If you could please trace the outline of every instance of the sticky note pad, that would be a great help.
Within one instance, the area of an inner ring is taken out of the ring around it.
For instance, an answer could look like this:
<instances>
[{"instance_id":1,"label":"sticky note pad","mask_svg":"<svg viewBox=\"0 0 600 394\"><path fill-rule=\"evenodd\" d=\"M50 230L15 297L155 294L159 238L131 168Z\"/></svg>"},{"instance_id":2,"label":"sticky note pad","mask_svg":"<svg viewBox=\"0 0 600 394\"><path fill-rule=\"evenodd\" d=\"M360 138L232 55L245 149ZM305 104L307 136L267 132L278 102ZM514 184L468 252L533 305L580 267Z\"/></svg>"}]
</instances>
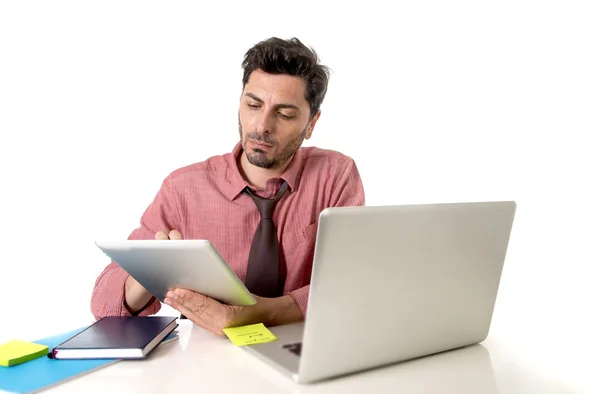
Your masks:
<instances>
[{"instance_id":1,"label":"sticky note pad","mask_svg":"<svg viewBox=\"0 0 600 394\"><path fill-rule=\"evenodd\" d=\"M236 346L244 346L270 342L278 339L277 337L266 328L262 322L258 324L223 329L224 332Z\"/></svg>"},{"instance_id":2,"label":"sticky note pad","mask_svg":"<svg viewBox=\"0 0 600 394\"><path fill-rule=\"evenodd\" d=\"M12 340L0 346L0 366L4 366L6 367L19 364L47 355L48 351L48 346L38 344L19 340Z\"/></svg>"}]
</instances>

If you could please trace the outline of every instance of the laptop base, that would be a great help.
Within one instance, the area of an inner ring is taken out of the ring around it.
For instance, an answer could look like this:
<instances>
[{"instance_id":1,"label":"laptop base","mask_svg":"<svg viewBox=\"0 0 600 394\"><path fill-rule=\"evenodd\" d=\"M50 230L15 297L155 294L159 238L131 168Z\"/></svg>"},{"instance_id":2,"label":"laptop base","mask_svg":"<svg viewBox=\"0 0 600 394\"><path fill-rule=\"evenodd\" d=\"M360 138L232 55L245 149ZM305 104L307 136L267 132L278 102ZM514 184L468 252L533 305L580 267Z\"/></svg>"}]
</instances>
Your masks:
<instances>
[{"instance_id":1,"label":"laptop base","mask_svg":"<svg viewBox=\"0 0 600 394\"><path fill-rule=\"evenodd\" d=\"M294 344L301 343L304 330L304 322L271 327L268 329L279 339L272 342L244 347L245 350L269 364L291 378L297 380L300 361L300 356L296 350L298 346Z\"/></svg>"}]
</instances>

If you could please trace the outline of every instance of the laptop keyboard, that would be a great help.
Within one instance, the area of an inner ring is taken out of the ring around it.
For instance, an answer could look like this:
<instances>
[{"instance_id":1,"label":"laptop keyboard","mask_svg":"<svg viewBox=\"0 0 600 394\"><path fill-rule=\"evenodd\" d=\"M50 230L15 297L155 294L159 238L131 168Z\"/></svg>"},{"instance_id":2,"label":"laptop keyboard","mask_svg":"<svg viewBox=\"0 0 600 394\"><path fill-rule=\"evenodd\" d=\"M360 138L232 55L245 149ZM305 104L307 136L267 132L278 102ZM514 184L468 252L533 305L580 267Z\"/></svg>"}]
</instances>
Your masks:
<instances>
[{"instance_id":1,"label":"laptop keyboard","mask_svg":"<svg viewBox=\"0 0 600 394\"><path fill-rule=\"evenodd\" d=\"M302 355L301 354L302 347L302 343L300 342L296 343L295 343L283 345L283 349L284 348L297 355L298 356Z\"/></svg>"}]
</instances>

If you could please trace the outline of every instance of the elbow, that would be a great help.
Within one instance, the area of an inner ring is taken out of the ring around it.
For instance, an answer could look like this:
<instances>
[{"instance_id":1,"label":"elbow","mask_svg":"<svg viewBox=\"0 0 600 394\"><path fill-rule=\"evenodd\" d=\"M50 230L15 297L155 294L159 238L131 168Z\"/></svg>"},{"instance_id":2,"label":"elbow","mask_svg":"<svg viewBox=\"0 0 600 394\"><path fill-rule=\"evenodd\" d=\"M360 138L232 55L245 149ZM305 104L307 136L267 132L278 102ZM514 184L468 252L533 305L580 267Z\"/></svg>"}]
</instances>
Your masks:
<instances>
[{"instance_id":1,"label":"elbow","mask_svg":"<svg viewBox=\"0 0 600 394\"><path fill-rule=\"evenodd\" d=\"M98 298L96 293L95 292L92 296L90 304L90 310L96 321L99 320L104 317L108 316L107 309L100 299Z\"/></svg>"},{"instance_id":2,"label":"elbow","mask_svg":"<svg viewBox=\"0 0 600 394\"><path fill-rule=\"evenodd\" d=\"M126 309L122 307L122 303L120 303L118 299L111 299L110 295L104 293L95 289L92 294L90 305L90 309L92 314L96 320L109 316L122 316L127 315Z\"/></svg>"}]
</instances>

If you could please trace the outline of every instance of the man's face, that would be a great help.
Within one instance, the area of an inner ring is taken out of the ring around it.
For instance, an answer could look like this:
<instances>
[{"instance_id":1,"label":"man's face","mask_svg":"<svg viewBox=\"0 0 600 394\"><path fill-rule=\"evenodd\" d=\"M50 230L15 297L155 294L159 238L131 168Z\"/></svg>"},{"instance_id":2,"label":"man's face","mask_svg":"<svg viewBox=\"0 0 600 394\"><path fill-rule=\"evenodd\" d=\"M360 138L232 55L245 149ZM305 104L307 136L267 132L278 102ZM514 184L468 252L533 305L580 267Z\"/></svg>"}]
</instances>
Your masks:
<instances>
[{"instance_id":1,"label":"man's face","mask_svg":"<svg viewBox=\"0 0 600 394\"><path fill-rule=\"evenodd\" d=\"M300 147L304 139L310 138L319 114L310 119L310 110L309 103L304 99L305 84L302 78L283 74L273 75L258 69L252 72L242 93L239 110L239 129L241 144L248 160L252 164L259 167L276 169L285 164Z\"/></svg>"}]
</instances>

